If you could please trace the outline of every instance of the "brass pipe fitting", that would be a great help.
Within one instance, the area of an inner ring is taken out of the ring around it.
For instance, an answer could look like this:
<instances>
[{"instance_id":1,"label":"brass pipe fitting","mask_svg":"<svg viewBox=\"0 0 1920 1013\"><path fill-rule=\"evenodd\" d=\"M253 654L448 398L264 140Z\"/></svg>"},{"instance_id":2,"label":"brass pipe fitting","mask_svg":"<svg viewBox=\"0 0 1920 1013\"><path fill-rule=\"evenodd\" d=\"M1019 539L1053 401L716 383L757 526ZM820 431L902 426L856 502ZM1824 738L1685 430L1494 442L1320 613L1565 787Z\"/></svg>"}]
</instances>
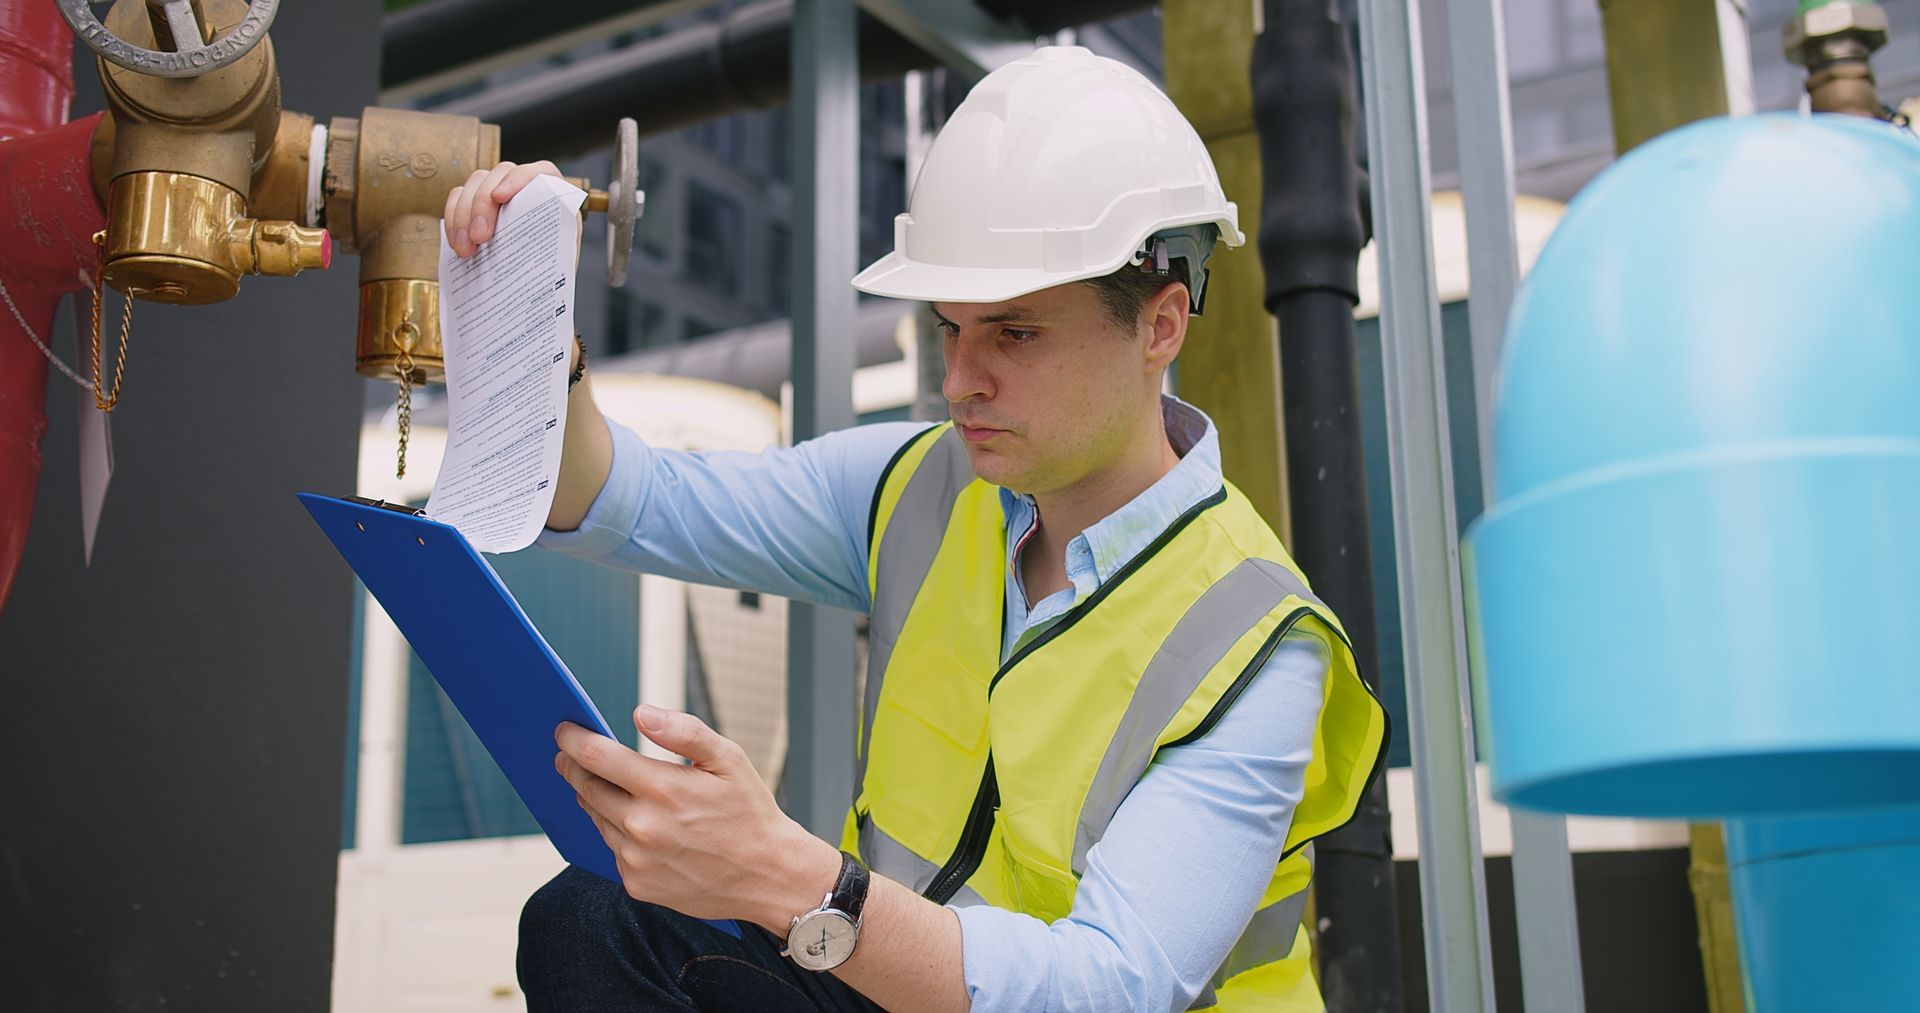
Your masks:
<instances>
[{"instance_id":1,"label":"brass pipe fitting","mask_svg":"<svg viewBox=\"0 0 1920 1013\"><path fill-rule=\"evenodd\" d=\"M316 227L322 223L308 213L308 192L311 164L314 118L310 115L282 108L267 156L253 176L249 204L252 213L259 218L287 220L304 226Z\"/></svg>"},{"instance_id":2,"label":"brass pipe fitting","mask_svg":"<svg viewBox=\"0 0 1920 1013\"><path fill-rule=\"evenodd\" d=\"M1782 51L1788 60L1809 70L1806 84L1812 111L1850 114L1873 118L1886 118L1868 58L1889 40L1889 21L1883 8L1869 2L1833 2L1799 11L1782 29Z\"/></svg>"},{"instance_id":3,"label":"brass pipe fitting","mask_svg":"<svg viewBox=\"0 0 1920 1013\"><path fill-rule=\"evenodd\" d=\"M1873 118L1884 118L1884 111L1878 95L1877 84L1870 64L1864 58L1830 63L1810 73L1805 83L1811 112L1840 113Z\"/></svg>"},{"instance_id":4,"label":"brass pipe fitting","mask_svg":"<svg viewBox=\"0 0 1920 1013\"><path fill-rule=\"evenodd\" d=\"M330 267L332 247L326 230L301 227L286 221L263 221L249 218L233 221L228 234L229 251L236 266L244 273L278 276L293 276L306 269Z\"/></svg>"},{"instance_id":5,"label":"brass pipe fitting","mask_svg":"<svg viewBox=\"0 0 1920 1013\"><path fill-rule=\"evenodd\" d=\"M416 384L445 382L444 355L438 316L438 282L429 280L396 278L365 282L360 286L359 321L356 348L356 369L363 377L397 380L403 351L412 360L411 381Z\"/></svg>"},{"instance_id":6,"label":"brass pipe fitting","mask_svg":"<svg viewBox=\"0 0 1920 1013\"><path fill-rule=\"evenodd\" d=\"M293 275L304 269L328 266L332 250L325 230L299 227L287 222L262 222L248 217L242 196L219 182L183 173L137 172L116 177L110 187L103 280L112 287L150 300L178 304L204 304L232 298L244 274Z\"/></svg>"},{"instance_id":7,"label":"brass pipe fitting","mask_svg":"<svg viewBox=\"0 0 1920 1013\"><path fill-rule=\"evenodd\" d=\"M244 274L289 275L330 263L331 247L325 230L303 227L312 119L280 110L277 69L270 40L263 40L244 55L197 77L167 78L141 73L101 58L97 62L110 113L94 136L94 183L106 198L103 278L108 285L145 299L178 304L204 304L232 298ZM175 48L164 18L156 21L146 0L118 0L104 22L114 37L137 47L162 51ZM246 0L204 0L197 9L201 40L186 40L193 47L247 19ZM256 178L263 184L260 201L250 201Z\"/></svg>"},{"instance_id":8,"label":"brass pipe fitting","mask_svg":"<svg viewBox=\"0 0 1920 1013\"><path fill-rule=\"evenodd\" d=\"M346 250L360 253L360 311L356 350L356 371L369 378L396 380L395 365L404 353L412 358L414 383L443 382L444 364L438 321L438 266L441 219L448 193L477 169L490 168L499 161L499 128L474 118L368 107L359 118L337 117L330 122L324 185L327 223Z\"/></svg>"},{"instance_id":9,"label":"brass pipe fitting","mask_svg":"<svg viewBox=\"0 0 1920 1013\"><path fill-rule=\"evenodd\" d=\"M223 184L247 197L254 172L269 155L279 121L279 83L271 40L265 40L231 64L192 78L164 78L141 73L98 59L99 75L118 131L110 171L114 177L137 171L188 171ZM158 49L145 0L118 0L104 21L110 33L134 46ZM205 0L202 13L221 31L240 23L248 13L245 0Z\"/></svg>"},{"instance_id":10,"label":"brass pipe fitting","mask_svg":"<svg viewBox=\"0 0 1920 1013\"><path fill-rule=\"evenodd\" d=\"M306 205L308 180L311 169L311 139L315 120L311 115L282 108L267 157L253 174L248 202L252 213L260 218L285 220L304 226L318 226L318 215L308 215ZM104 202L112 184L114 153L118 130L110 110L101 119L92 138L90 149L90 169L96 195Z\"/></svg>"}]
</instances>

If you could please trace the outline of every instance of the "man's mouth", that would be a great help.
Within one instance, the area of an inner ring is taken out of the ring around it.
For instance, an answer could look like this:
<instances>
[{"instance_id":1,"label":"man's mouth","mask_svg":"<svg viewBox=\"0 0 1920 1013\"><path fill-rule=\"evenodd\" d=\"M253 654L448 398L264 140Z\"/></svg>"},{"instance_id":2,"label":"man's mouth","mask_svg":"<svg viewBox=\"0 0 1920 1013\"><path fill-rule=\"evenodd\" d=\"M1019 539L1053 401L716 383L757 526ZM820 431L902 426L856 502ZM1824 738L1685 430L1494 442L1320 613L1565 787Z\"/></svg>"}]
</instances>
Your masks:
<instances>
[{"instance_id":1,"label":"man's mouth","mask_svg":"<svg viewBox=\"0 0 1920 1013\"><path fill-rule=\"evenodd\" d=\"M1007 432L1007 430L993 427L975 426L956 420L956 425L965 440L970 443L982 443Z\"/></svg>"}]
</instances>

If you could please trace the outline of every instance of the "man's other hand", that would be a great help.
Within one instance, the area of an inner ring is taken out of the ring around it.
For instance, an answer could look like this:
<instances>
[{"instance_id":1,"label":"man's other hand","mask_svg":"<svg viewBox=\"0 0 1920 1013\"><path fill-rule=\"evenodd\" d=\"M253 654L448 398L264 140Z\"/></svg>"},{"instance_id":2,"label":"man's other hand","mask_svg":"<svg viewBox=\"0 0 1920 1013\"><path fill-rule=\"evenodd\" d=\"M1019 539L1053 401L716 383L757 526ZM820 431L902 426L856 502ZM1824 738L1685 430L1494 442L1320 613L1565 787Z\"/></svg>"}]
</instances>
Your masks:
<instances>
[{"instance_id":1,"label":"man's other hand","mask_svg":"<svg viewBox=\"0 0 1920 1013\"><path fill-rule=\"evenodd\" d=\"M700 918L740 918L756 922L784 939L791 917L817 907L833 886L841 867L837 849L810 834L782 812L742 749L695 717L643 705L633 716L643 736L689 761L689 765L645 757L614 740L568 722L556 731L556 768L576 790L579 803L593 819L614 855L628 895Z\"/></svg>"},{"instance_id":2,"label":"man's other hand","mask_svg":"<svg viewBox=\"0 0 1920 1013\"><path fill-rule=\"evenodd\" d=\"M523 165L504 161L489 170L477 170L462 184L449 193L443 216L450 244L457 256L470 257L494 235L499 208L508 202L538 176L544 174L560 177L561 173L552 161L543 161Z\"/></svg>"}]
</instances>

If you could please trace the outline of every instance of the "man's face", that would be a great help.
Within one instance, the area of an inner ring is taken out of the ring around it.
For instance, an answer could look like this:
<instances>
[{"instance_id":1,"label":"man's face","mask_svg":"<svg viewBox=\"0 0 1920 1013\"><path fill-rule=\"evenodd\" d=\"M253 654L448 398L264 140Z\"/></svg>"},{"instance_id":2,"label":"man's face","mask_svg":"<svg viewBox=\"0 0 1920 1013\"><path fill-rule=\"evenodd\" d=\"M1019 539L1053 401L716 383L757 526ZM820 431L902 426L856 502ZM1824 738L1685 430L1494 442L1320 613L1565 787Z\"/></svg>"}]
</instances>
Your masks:
<instances>
[{"instance_id":1,"label":"man's face","mask_svg":"<svg viewBox=\"0 0 1920 1013\"><path fill-rule=\"evenodd\" d=\"M1158 410L1158 383L1165 364L1150 337L1152 325L1123 328L1110 318L1094 288L1076 282L997 303L936 303L931 306L943 340L946 374L943 391L960 434L965 439L974 473L984 480L1022 493L1042 495L1072 486L1120 459L1141 433L1140 413Z\"/></svg>"}]
</instances>

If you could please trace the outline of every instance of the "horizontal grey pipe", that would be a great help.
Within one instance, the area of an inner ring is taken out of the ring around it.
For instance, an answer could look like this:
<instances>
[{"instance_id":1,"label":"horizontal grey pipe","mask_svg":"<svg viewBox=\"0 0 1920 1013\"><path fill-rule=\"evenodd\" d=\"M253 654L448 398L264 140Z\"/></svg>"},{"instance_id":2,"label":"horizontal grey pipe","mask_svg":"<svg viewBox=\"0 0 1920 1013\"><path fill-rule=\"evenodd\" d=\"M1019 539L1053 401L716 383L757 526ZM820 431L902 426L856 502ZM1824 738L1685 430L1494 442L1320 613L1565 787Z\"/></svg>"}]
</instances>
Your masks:
<instances>
[{"instance_id":1,"label":"horizontal grey pipe","mask_svg":"<svg viewBox=\"0 0 1920 1013\"><path fill-rule=\"evenodd\" d=\"M593 364L601 373L651 373L711 380L757 391L777 401L782 383L789 378L791 331L789 321L783 318L681 343L648 349ZM915 310L911 304L890 300L862 300L858 310L855 340L857 365L863 367L898 361L904 356L896 336L901 318Z\"/></svg>"},{"instance_id":2,"label":"horizontal grey pipe","mask_svg":"<svg viewBox=\"0 0 1920 1013\"><path fill-rule=\"evenodd\" d=\"M383 17L381 25L381 87L390 88L515 50L539 40L652 7L664 6L679 0L568 0L564 3L538 3L525 0L427 0Z\"/></svg>"},{"instance_id":3,"label":"horizontal grey pipe","mask_svg":"<svg viewBox=\"0 0 1920 1013\"><path fill-rule=\"evenodd\" d=\"M503 156L510 159L564 158L605 146L619 117L634 117L642 135L666 132L749 108L772 108L786 104L790 90L793 0L770 0L735 11L718 21L700 23L434 107L431 111L474 116L501 127ZM859 68L864 81L888 80L933 64L934 59L877 19L859 15ZM1081 17L1085 0L1058 0L1030 5L1029 22L1053 23L1056 9ZM1102 19L1119 16L1150 6L1143 0L1111 0L1097 7Z\"/></svg>"},{"instance_id":4,"label":"horizontal grey pipe","mask_svg":"<svg viewBox=\"0 0 1920 1013\"><path fill-rule=\"evenodd\" d=\"M474 116L501 127L503 157L516 160L568 157L605 146L619 117L634 117L642 135L666 132L750 108L770 108L785 105L790 89L793 0L771 0L732 12L722 20L700 23L434 107L431 111ZM934 63L932 58L874 18L860 16L860 68L864 80L888 79Z\"/></svg>"}]
</instances>

